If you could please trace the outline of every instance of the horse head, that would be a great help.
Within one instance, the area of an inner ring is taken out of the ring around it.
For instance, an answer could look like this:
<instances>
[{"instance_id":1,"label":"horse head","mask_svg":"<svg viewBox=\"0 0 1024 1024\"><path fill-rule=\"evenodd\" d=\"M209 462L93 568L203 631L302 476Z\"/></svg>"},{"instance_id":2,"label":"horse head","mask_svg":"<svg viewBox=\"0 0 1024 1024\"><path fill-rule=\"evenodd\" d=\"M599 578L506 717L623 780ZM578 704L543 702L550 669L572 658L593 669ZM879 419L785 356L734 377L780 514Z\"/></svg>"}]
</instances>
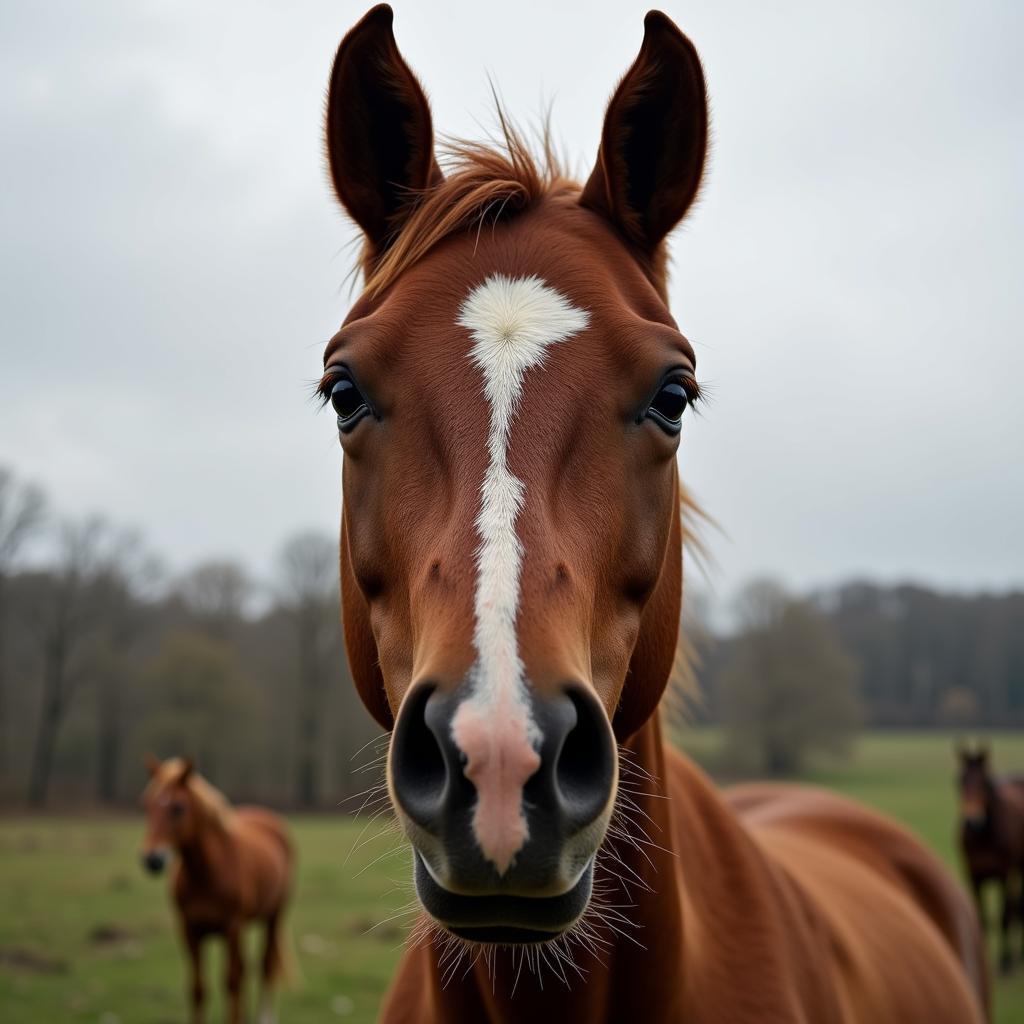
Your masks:
<instances>
[{"instance_id":1,"label":"horse head","mask_svg":"<svg viewBox=\"0 0 1024 1024\"><path fill-rule=\"evenodd\" d=\"M986 745L980 745L972 751L963 744L956 749L960 768L958 779L961 823L965 834L977 834L989 828L995 800L995 784L990 767L990 751Z\"/></svg>"},{"instance_id":2,"label":"horse head","mask_svg":"<svg viewBox=\"0 0 1024 1024\"><path fill-rule=\"evenodd\" d=\"M694 350L667 309L664 242L696 198L706 159L708 112L701 64L690 41L660 12L647 15L642 48L608 105L596 165L582 188L536 160L504 117L501 147L460 145L446 174L435 154L431 114L423 91L396 47L389 6L372 9L340 44L331 74L326 119L328 162L337 197L363 232L365 289L326 351L320 393L334 406L344 455L341 572L345 637L354 681L367 708L392 733L386 779L397 816L413 847L417 893L432 917L462 938L484 942L533 942L553 938L574 925L591 898L595 861L615 809L619 776L618 748L653 715L671 670L677 640L682 574L678 449L685 410L699 397Z\"/></svg>"}]
</instances>

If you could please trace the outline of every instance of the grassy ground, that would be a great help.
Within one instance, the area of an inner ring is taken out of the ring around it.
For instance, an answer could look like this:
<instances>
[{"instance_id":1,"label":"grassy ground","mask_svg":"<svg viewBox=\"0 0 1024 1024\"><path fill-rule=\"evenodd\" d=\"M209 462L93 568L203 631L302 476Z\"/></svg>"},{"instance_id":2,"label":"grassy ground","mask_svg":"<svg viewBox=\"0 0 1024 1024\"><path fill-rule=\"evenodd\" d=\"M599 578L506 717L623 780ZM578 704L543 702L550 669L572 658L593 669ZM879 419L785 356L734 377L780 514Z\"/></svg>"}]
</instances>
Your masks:
<instances>
[{"instance_id":1,"label":"grassy ground","mask_svg":"<svg viewBox=\"0 0 1024 1024\"><path fill-rule=\"evenodd\" d=\"M136 859L141 820L29 818L0 820L0 1020L5 1024L43 1024L88 1021L98 1024L173 1024L184 1020L183 964L173 931L164 882L143 878ZM360 827L344 819L304 818L293 823L302 861L297 900L291 919L292 944L302 981L282 995L280 1009L284 1024L321 1024L326 1021L372 1022L401 945L404 929L388 918L407 901L408 860L403 853L387 856L392 840L368 832L369 842L359 846ZM848 762L818 764L811 773L816 781L855 796L905 821L954 866L951 739L936 735L872 734L862 739ZM1024 968L1016 976L997 985L999 1024L1024 1022ZM994 738L997 760L1004 769L1024 770L1024 733ZM703 731L683 736L684 747L699 760L713 767L719 742L716 733ZM210 955L211 990L219 989L220 957ZM218 1020L219 992L215 991L213 1021Z\"/></svg>"}]
</instances>

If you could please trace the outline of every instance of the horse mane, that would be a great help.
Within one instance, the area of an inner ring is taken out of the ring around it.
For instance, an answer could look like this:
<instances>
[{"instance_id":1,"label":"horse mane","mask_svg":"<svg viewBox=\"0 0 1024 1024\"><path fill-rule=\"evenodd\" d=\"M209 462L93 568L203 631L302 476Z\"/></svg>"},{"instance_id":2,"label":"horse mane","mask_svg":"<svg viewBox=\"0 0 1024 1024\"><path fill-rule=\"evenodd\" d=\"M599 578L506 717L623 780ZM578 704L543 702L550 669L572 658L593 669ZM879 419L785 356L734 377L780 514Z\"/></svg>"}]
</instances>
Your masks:
<instances>
[{"instance_id":1,"label":"horse mane","mask_svg":"<svg viewBox=\"0 0 1024 1024\"><path fill-rule=\"evenodd\" d=\"M515 216L548 195L581 192L581 186L566 176L554 149L546 121L539 135L539 153L533 148L496 100L498 134L489 142L474 142L458 139L445 139L440 146L439 159L445 174L442 182L410 198L414 206L378 260L370 249L364 251L362 263L366 294L373 298L388 288L396 279L445 239L457 233Z\"/></svg>"},{"instance_id":2,"label":"horse mane","mask_svg":"<svg viewBox=\"0 0 1024 1024\"><path fill-rule=\"evenodd\" d=\"M226 796L196 771L192 769L183 784L195 801L200 814L212 824L226 830L231 823L234 812ZM163 762L150 783L149 787L153 792L157 792L178 781L186 766L185 759L174 757Z\"/></svg>"},{"instance_id":3,"label":"horse mane","mask_svg":"<svg viewBox=\"0 0 1024 1024\"><path fill-rule=\"evenodd\" d=\"M698 648L685 629L681 618L672 668L660 708L674 726L689 724L694 712L702 708L703 698L697 673L701 662ZM714 524L712 519L680 480L679 489L679 512L682 535L682 549L684 556L689 551L698 567L706 572L711 557L701 532L701 525ZM685 577L683 591L685 597Z\"/></svg>"}]
</instances>

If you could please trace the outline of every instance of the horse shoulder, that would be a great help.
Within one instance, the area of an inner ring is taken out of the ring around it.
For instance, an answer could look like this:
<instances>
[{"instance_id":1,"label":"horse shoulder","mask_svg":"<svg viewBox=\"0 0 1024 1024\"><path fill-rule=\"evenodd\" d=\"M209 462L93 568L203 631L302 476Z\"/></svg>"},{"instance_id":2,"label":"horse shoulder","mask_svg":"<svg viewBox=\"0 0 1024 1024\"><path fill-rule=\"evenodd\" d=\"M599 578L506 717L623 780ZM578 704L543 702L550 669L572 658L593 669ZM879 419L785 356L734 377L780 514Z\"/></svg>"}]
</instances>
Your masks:
<instances>
[{"instance_id":1,"label":"horse shoulder","mask_svg":"<svg viewBox=\"0 0 1024 1024\"><path fill-rule=\"evenodd\" d=\"M901 1001L923 1015L922 999L931 1005L936 1015L919 1019L969 1021L982 1019L980 1007L987 1001L984 955L972 909L965 895L936 857L906 830L883 816L833 793L811 787L777 784L758 784L729 790L726 796L765 853L781 866L802 890L824 931L833 976L860 1009L853 1019Z\"/></svg>"},{"instance_id":2,"label":"horse shoulder","mask_svg":"<svg viewBox=\"0 0 1024 1024\"><path fill-rule=\"evenodd\" d=\"M240 807L235 809L230 826L231 837L236 849L237 880L244 913L248 917L264 917L280 909L291 889L292 879L293 847L285 824L278 815L259 807Z\"/></svg>"},{"instance_id":3,"label":"horse shoulder","mask_svg":"<svg viewBox=\"0 0 1024 1024\"><path fill-rule=\"evenodd\" d=\"M1009 870L1024 859L1024 776L1009 776L1000 780L997 785L997 789L1001 805L1002 832L1006 858L1011 862L1006 865Z\"/></svg>"},{"instance_id":4,"label":"horse shoulder","mask_svg":"<svg viewBox=\"0 0 1024 1024\"><path fill-rule=\"evenodd\" d=\"M665 754L673 821L674 843L683 882L684 961L681 978L686 992L687 1020L752 1022L841 1019L834 992L814 966L821 941L817 924L804 905L804 895L755 842L732 806L695 765L670 750ZM743 984L723 984L728 979L743 979Z\"/></svg>"},{"instance_id":5,"label":"horse shoulder","mask_svg":"<svg viewBox=\"0 0 1024 1024\"><path fill-rule=\"evenodd\" d=\"M294 847L287 824L281 816L265 808L251 805L236 807L234 815L236 823L241 824L246 832L253 835L269 837L275 848L279 850L288 862L294 858Z\"/></svg>"},{"instance_id":6,"label":"horse shoulder","mask_svg":"<svg viewBox=\"0 0 1024 1024\"><path fill-rule=\"evenodd\" d=\"M997 785L1000 799L1006 807L1008 812L1018 824L1024 825L1024 777L1014 776L1001 779Z\"/></svg>"}]
</instances>

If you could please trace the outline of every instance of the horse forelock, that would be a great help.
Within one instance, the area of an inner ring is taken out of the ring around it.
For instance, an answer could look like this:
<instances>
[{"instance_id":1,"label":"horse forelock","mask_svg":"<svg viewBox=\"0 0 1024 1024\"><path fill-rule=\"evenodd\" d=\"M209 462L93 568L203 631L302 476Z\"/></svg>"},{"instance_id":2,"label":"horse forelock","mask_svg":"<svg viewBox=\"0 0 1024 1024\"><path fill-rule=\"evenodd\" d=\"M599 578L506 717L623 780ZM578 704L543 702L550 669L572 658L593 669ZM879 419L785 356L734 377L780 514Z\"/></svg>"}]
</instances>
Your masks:
<instances>
[{"instance_id":1,"label":"horse forelock","mask_svg":"<svg viewBox=\"0 0 1024 1024\"><path fill-rule=\"evenodd\" d=\"M182 784L194 800L197 808L202 816L218 827L227 828L230 823L234 812L226 796L196 771L191 770ZM144 791L144 797L158 796L161 792L181 782L181 777L186 767L186 761L182 758L174 757L163 762Z\"/></svg>"},{"instance_id":2,"label":"horse forelock","mask_svg":"<svg viewBox=\"0 0 1024 1024\"><path fill-rule=\"evenodd\" d=\"M580 194L581 186L566 174L554 150L548 125L544 124L537 146L533 148L516 125L507 117L499 102L496 106L498 137L490 143L451 139L444 141L438 154L446 176L440 183L425 189L413 199L413 208L394 234L382 256L368 245L362 263L365 279L365 293L370 299L381 294L406 271L448 237L464 231L481 230L485 223L507 220L549 196Z\"/></svg>"}]
</instances>

